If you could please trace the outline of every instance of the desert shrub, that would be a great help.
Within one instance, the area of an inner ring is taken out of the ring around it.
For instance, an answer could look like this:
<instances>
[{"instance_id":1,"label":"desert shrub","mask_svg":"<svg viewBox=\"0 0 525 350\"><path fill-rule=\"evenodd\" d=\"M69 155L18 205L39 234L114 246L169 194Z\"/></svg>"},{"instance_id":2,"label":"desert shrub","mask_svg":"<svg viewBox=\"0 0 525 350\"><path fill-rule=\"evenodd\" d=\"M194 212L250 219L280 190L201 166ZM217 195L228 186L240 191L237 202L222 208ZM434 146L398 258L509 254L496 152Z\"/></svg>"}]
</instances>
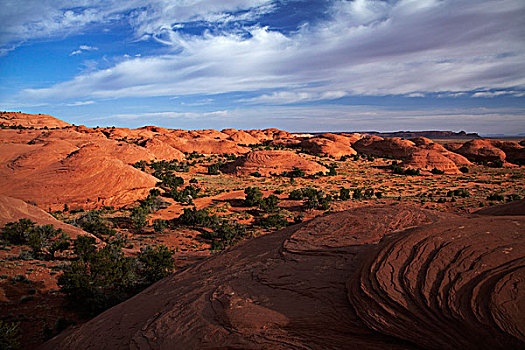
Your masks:
<instances>
[{"instance_id":1,"label":"desert shrub","mask_svg":"<svg viewBox=\"0 0 525 350\"><path fill-rule=\"evenodd\" d=\"M249 174L250 176L257 177L262 177L262 174L259 172L253 172Z\"/></svg>"},{"instance_id":2,"label":"desert shrub","mask_svg":"<svg viewBox=\"0 0 525 350\"><path fill-rule=\"evenodd\" d=\"M374 195L374 189L370 188L366 188L368 189L365 189L363 197L366 199L371 199Z\"/></svg>"},{"instance_id":3,"label":"desert shrub","mask_svg":"<svg viewBox=\"0 0 525 350\"><path fill-rule=\"evenodd\" d=\"M502 201L504 200L504 196L501 194L497 193L493 193L487 196L487 200Z\"/></svg>"},{"instance_id":4,"label":"desert shrub","mask_svg":"<svg viewBox=\"0 0 525 350\"><path fill-rule=\"evenodd\" d=\"M465 166L459 168L460 172L465 173L469 173L469 168Z\"/></svg>"},{"instance_id":5,"label":"desert shrub","mask_svg":"<svg viewBox=\"0 0 525 350\"><path fill-rule=\"evenodd\" d=\"M293 189L288 196L289 199L294 200L302 200L303 198L303 191L300 189Z\"/></svg>"},{"instance_id":6,"label":"desert shrub","mask_svg":"<svg viewBox=\"0 0 525 350\"><path fill-rule=\"evenodd\" d=\"M268 216L259 218L256 222L256 225L266 229L274 228L278 229L287 226L289 223L287 219L282 215L280 214L273 214Z\"/></svg>"},{"instance_id":7,"label":"desert shrub","mask_svg":"<svg viewBox=\"0 0 525 350\"><path fill-rule=\"evenodd\" d=\"M279 198L273 194L265 198L262 198L259 204L259 207L262 211L267 212L274 212L278 210Z\"/></svg>"},{"instance_id":8,"label":"desert shrub","mask_svg":"<svg viewBox=\"0 0 525 350\"><path fill-rule=\"evenodd\" d=\"M508 202L518 200L522 199L520 198L522 197L518 194L510 194L508 195L507 196L507 200Z\"/></svg>"},{"instance_id":9,"label":"desert shrub","mask_svg":"<svg viewBox=\"0 0 525 350\"><path fill-rule=\"evenodd\" d=\"M2 237L9 242L13 244L19 244L28 245L32 251L31 257L38 258L53 259L56 252L65 250L69 248L69 236L60 229L55 229L53 225L35 225L35 223L27 219L21 219L17 222L11 222L6 224L2 232Z\"/></svg>"},{"instance_id":10,"label":"desert shrub","mask_svg":"<svg viewBox=\"0 0 525 350\"><path fill-rule=\"evenodd\" d=\"M247 187L244 192L246 196L245 200L244 202L246 206L259 206L262 201L263 195L259 188L257 187Z\"/></svg>"},{"instance_id":11,"label":"desert shrub","mask_svg":"<svg viewBox=\"0 0 525 350\"><path fill-rule=\"evenodd\" d=\"M295 178L299 177L303 177L306 175L304 171L301 169L297 167L294 167L293 170L289 171L286 171L281 174L281 176L286 177Z\"/></svg>"},{"instance_id":12,"label":"desert shrub","mask_svg":"<svg viewBox=\"0 0 525 350\"><path fill-rule=\"evenodd\" d=\"M363 194L362 189L358 188L353 191L352 199L353 198L358 200L363 198Z\"/></svg>"},{"instance_id":13,"label":"desert shrub","mask_svg":"<svg viewBox=\"0 0 525 350\"><path fill-rule=\"evenodd\" d=\"M26 244L29 232L33 230L35 226L34 222L28 219L20 219L16 222L10 222L5 225L2 231L2 238L8 242L14 244Z\"/></svg>"},{"instance_id":14,"label":"desert shrub","mask_svg":"<svg viewBox=\"0 0 525 350\"><path fill-rule=\"evenodd\" d=\"M391 165L389 167L395 175L396 174L411 176L416 176L420 175L420 169L414 169L410 168L404 169L396 162L398 161L393 161Z\"/></svg>"},{"instance_id":15,"label":"desert shrub","mask_svg":"<svg viewBox=\"0 0 525 350\"><path fill-rule=\"evenodd\" d=\"M175 190L180 186L184 184L184 180L182 177L171 174L167 174L157 177L162 180L161 182L156 185L166 191L169 191L175 189Z\"/></svg>"},{"instance_id":16,"label":"desert shrub","mask_svg":"<svg viewBox=\"0 0 525 350\"><path fill-rule=\"evenodd\" d=\"M332 164L328 167L329 169L328 177L329 176L336 176L337 174L337 166L336 164Z\"/></svg>"},{"instance_id":17,"label":"desert shrub","mask_svg":"<svg viewBox=\"0 0 525 350\"><path fill-rule=\"evenodd\" d=\"M438 203L446 203L446 199L444 198L439 198L437 202Z\"/></svg>"},{"instance_id":18,"label":"desert shrub","mask_svg":"<svg viewBox=\"0 0 525 350\"><path fill-rule=\"evenodd\" d=\"M5 322L2 320L0 320L0 349L5 350L15 350L20 348L20 341L21 337L19 323L17 322Z\"/></svg>"},{"instance_id":19,"label":"desert shrub","mask_svg":"<svg viewBox=\"0 0 525 350\"><path fill-rule=\"evenodd\" d=\"M342 200L349 200L351 198L350 193L350 189L345 188L341 188L339 192L339 199Z\"/></svg>"},{"instance_id":20,"label":"desert shrub","mask_svg":"<svg viewBox=\"0 0 525 350\"><path fill-rule=\"evenodd\" d=\"M88 315L93 315L124 300L169 273L173 266L173 262L170 250L164 247L148 248L141 250L137 257L125 256L123 249L123 240L113 240L101 248L97 249L93 246L93 241L85 238L79 241L80 235L74 243L77 259L64 269L63 273L58 279L58 283L62 292L66 294L69 305Z\"/></svg>"},{"instance_id":21,"label":"desert shrub","mask_svg":"<svg viewBox=\"0 0 525 350\"><path fill-rule=\"evenodd\" d=\"M169 226L169 222L166 220L160 219L157 219L153 220L153 228L155 232L161 232L165 230Z\"/></svg>"},{"instance_id":22,"label":"desert shrub","mask_svg":"<svg viewBox=\"0 0 525 350\"><path fill-rule=\"evenodd\" d=\"M206 232L202 234L202 237L211 240L211 250L221 250L233 245L246 236L246 226L238 223L232 223L227 221L223 221L211 232Z\"/></svg>"},{"instance_id":23,"label":"desert shrub","mask_svg":"<svg viewBox=\"0 0 525 350\"><path fill-rule=\"evenodd\" d=\"M88 236L80 235L73 242L73 249L78 258L81 258L85 260L90 260L92 254L97 250L96 245L96 238Z\"/></svg>"},{"instance_id":24,"label":"desert shrub","mask_svg":"<svg viewBox=\"0 0 525 350\"><path fill-rule=\"evenodd\" d=\"M211 164L207 166L207 171L208 175L217 175L220 173L219 171L221 164L222 163L214 163L216 164Z\"/></svg>"},{"instance_id":25,"label":"desert shrub","mask_svg":"<svg viewBox=\"0 0 525 350\"><path fill-rule=\"evenodd\" d=\"M439 175L444 174L444 171L442 170L436 169L438 168L433 168L431 171L432 174Z\"/></svg>"},{"instance_id":26,"label":"desert shrub","mask_svg":"<svg viewBox=\"0 0 525 350\"><path fill-rule=\"evenodd\" d=\"M322 191L311 188L307 188L303 189L302 188L304 201L302 206L306 209L313 209L328 210L333 199L331 195L327 194L325 195Z\"/></svg>"},{"instance_id":27,"label":"desert shrub","mask_svg":"<svg viewBox=\"0 0 525 350\"><path fill-rule=\"evenodd\" d=\"M144 228L148 223L148 217L149 211L146 207L138 206L133 208L132 208L130 216L130 218L134 227L135 228L139 230Z\"/></svg>"},{"instance_id":28,"label":"desert shrub","mask_svg":"<svg viewBox=\"0 0 525 350\"><path fill-rule=\"evenodd\" d=\"M116 232L111 226L109 222L101 216L101 211L94 210L86 213L76 220L76 225L79 226L84 230L102 239L106 236L113 236Z\"/></svg>"},{"instance_id":29,"label":"desert shrub","mask_svg":"<svg viewBox=\"0 0 525 350\"><path fill-rule=\"evenodd\" d=\"M379 191L375 192L375 194L376 198L381 199L383 197L383 193Z\"/></svg>"},{"instance_id":30,"label":"desert shrub","mask_svg":"<svg viewBox=\"0 0 525 350\"><path fill-rule=\"evenodd\" d=\"M468 190L466 189L454 189L456 190L451 190L447 192L447 197L461 197L463 198L470 197L470 194Z\"/></svg>"},{"instance_id":31,"label":"desert shrub","mask_svg":"<svg viewBox=\"0 0 525 350\"><path fill-rule=\"evenodd\" d=\"M183 213L177 218L173 219L173 223L177 225L193 226L202 227L207 227L212 228L217 226L220 221L216 215L210 215L207 209L205 208L198 210L194 207L190 208L184 208Z\"/></svg>"},{"instance_id":32,"label":"desert shrub","mask_svg":"<svg viewBox=\"0 0 525 350\"><path fill-rule=\"evenodd\" d=\"M151 284L168 276L173 270L173 266L175 261L173 257L173 251L165 246L161 245L156 247L148 246L142 249L138 255L138 259L141 264L140 269L140 274L143 278L145 284Z\"/></svg>"}]
</instances>

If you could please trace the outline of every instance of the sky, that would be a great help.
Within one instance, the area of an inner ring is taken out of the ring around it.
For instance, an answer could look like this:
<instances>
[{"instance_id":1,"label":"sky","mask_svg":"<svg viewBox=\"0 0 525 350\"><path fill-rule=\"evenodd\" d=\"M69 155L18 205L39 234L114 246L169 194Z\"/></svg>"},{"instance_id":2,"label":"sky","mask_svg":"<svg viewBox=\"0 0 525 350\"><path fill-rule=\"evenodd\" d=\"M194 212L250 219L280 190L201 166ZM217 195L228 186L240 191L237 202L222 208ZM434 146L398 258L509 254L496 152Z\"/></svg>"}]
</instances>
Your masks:
<instances>
[{"instance_id":1,"label":"sky","mask_svg":"<svg viewBox=\"0 0 525 350\"><path fill-rule=\"evenodd\" d=\"M1 0L0 25L0 110L49 114L76 125L137 127L151 125L185 129L229 128L248 129L274 127L294 132L337 131L461 130L483 134L525 135L525 0L132 0Z\"/></svg>"}]
</instances>

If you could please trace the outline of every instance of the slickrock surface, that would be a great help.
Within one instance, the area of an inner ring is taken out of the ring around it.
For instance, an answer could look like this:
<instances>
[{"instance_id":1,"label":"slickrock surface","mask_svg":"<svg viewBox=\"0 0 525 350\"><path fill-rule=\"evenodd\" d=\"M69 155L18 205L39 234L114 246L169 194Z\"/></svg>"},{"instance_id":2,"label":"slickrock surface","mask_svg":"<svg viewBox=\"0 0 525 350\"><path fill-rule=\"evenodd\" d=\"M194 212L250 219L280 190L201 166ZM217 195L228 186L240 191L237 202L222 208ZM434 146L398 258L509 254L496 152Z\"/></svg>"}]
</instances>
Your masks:
<instances>
[{"instance_id":1,"label":"slickrock surface","mask_svg":"<svg viewBox=\"0 0 525 350\"><path fill-rule=\"evenodd\" d=\"M477 216L462 217L398 205L367 207L322 216L311 221L248 241L162 280L131 299L105 312L82 326L60 335L44 345L42 349L386 349L515 349L524 347L524 309L525 217Z\"/></svg>"},{"instance_id":2,"label":"slickrock surface","mask_svg":"<svg viewBox=\"0 0 525 350\"><path fill-rule=\"evenodd\" d=\"M338 159L343 156L358 154L350 145L350 139L343 136L331 134L325 134L318 137L310 138L306 139L301 142L301 147L306 151L313 154L328 155Z\"/></svg>"},{"instance_id":3,"label":"slickrock surface","mask_svg":"<svg viewBox=\"0 0 525 350\"><path fill-rule=\"evenodd\" d=\"M6 223L16 221L24 218L29 219L39 225L43 225L52 224L55 228L59 228L70 235L73 239L80 235L86 235L94 237L92 234L88 233L77 227L65 223L56 219L51 215L37 207L18 199L0 195L0 227L3 227Z\"/></svg>"},{"instance_id":4,"label":"slickrock surface","mask_svg":"<svg viewBox=\"0 0 525 350\"><path fill-rule=\"evenodd\" d=\"M157 179L136 169L116 158L110 157L107 150L102 146L91 144L78 148L64 141L55 141L50 143L27 145L21 145L14 147L4 144L0 144L0 153L5 165L0 170L0 193L6 195L35 203L41 208L57 210L61 210L65 202L72 208L93 208L102 205L127 205L147 196L149 190L155 186Z\"/></svg>"},{"instance_id":5,"label":"slickrock surface","mask_svg":"<svg viewBox=\"0 0 525 350\"><path fill-rule=\"evenodd\" d=\"M58 127L60 128L65 127L71 125L68 123L51 116L47 115L35 115L22 113L12 112L5 112L0 114L0 125L20 126L24 127L45 128L43 127L52 128Z\"/></svg>"},{"instance_id":6,"label":"slickrock surface","mask_svg":"<svg viewBox=\"0 0 525 350\"><path fill-rule=\"evenodd\" d=\"M263 175L269 175L270 173L279 174L286 171L290 171L296 167L302 170L307 174L314 174L318 172L328 172L327 168L313 161L304 158L292 151L254 151L233 162L228 164L224 167L223 171L227 173L232 173L236 175L248 175L254 172L258 172Z\"/></svg>"},{"instance_id":7,"label":"slickrock surface","mask_svg":"<svg viewBox=\"0 0 525 350\"><path fill-rule=\"evenodd\" d=\"M348 281L348 297L356 307L358 315L371 329L410 341L424 348L434 349L516 349L525 347L525 320L523 316L525 309L525 217L472 217L468 218L451 218L439 223L410 230L403 234L390 236L369 253L359 273L351 275Z\"/></svg>"},{"instance_id":8,"label":"slickrock surface","mask_svg":"<svg viewBox=\"0 0 525 350\"><path fill-rule=\"evenodd\" d=\"M491 140L481 139L476 139L464 143L461 147L451 146L451 150L464 156L472 161L480 162L505 161L506 155L504 151L494 145Z\"/></svg>"}]
</instances>

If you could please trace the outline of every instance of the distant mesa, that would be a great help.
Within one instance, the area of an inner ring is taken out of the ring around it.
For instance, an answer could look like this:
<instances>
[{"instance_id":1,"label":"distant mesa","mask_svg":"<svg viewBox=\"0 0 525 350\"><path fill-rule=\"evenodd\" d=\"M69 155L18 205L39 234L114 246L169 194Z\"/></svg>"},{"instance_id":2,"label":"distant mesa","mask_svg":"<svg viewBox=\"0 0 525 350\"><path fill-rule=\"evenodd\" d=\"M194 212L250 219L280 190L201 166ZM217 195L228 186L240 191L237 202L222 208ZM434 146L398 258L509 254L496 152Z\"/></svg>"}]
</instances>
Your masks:
<instances>
[{"instance_id":1,"label":"distant mesa","mask_svg":"<svg viewBox=\"0 0 525 350\"><path fill-rule=\"evenodd\" d=\"M386 138L390 137L411 138L422 137L434 139L471 139L482 138L478 133L467 133L464 131L457 132L449 131L408 131L386 132L382 132L369 131L365 132L361 132L362 134L375 135Z\"/></svg>"}]
</instances>

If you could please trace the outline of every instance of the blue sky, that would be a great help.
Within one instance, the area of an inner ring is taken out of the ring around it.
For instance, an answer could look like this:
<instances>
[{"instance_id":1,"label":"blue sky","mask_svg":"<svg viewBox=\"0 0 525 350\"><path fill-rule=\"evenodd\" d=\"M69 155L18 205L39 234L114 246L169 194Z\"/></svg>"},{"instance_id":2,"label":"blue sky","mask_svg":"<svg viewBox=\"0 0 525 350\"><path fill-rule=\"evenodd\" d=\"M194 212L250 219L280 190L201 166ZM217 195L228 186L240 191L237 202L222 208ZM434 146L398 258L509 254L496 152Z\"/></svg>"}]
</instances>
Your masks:
<instances>
[{"instance_id":1,"label":"blue sky","mask_svg":"<svg viewBox=\"0 0 525 350\"><path fill-rule=\"evenodd\" d=\"M2 0L0 36L0 109L50 114L75 124L136 127L153 124L173 128L193 129L214 128L256 128L275 127L291 131L342 131L449 130L512 135L525 133L525 2L521 0L352 0L228 0L106 0L40 0Z\"/></svg>"}]
</instances>

